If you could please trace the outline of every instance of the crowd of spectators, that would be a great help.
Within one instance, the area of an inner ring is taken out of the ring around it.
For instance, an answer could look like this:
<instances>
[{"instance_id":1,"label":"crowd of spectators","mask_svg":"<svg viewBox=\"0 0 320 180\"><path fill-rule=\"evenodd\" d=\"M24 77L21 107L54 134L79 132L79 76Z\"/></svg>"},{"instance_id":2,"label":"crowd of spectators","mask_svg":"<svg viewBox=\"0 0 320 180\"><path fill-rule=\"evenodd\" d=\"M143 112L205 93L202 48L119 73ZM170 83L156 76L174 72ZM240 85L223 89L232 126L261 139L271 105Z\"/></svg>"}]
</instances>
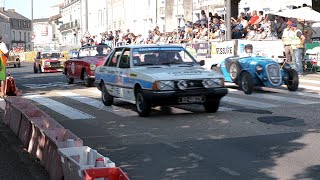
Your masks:
<instances>
[{"instance_id":1,"label":"crowd of spectators","mask_svg":"<svg viewBox=\"0 0 320 180\"><path fill-rule=\"evenodd\" d=\"M183 16L179 19L180 25L172 32L160 32L158 25L153 30L149 30L147 34L133 34L129 29L125 32L118 30L114 33L111 31L102 33L102 42L111 45L135 44L174 43L186 43L210 41L224 41L227 30L225 24L225 19L223 15L219 16L217 13L213 14L209 11L208 16L204 10L201 11L201 17L197 22L185 21ZM266 14L262 11L253 10L252 12L242 13L236 18L231 17L231 33L232 39L264 40L272 40L281 39L283 31L287 26L287 23L290 19L269 14ZM88 44L97 43L96 37L87 37L81 42L84 44ZM302 21L300 24L301 31L304 25ZM308 33L313 33L309 31Z\"/></svg>"}]
</instances>

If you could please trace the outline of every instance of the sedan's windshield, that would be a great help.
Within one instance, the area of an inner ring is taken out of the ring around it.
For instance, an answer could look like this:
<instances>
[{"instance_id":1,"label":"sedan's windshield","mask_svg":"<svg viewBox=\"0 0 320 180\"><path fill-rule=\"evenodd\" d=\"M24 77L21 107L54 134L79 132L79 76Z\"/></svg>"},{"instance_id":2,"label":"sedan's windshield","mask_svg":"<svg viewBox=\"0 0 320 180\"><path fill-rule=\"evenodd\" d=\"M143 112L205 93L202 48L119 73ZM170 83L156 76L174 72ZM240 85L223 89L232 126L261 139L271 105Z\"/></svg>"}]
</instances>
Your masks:
<instances>
[{"instance_id":1,"label":"sedan's windshield","mask_svg":"<svg viewBox=\"0 0 320 180\"><path fill-rule=\"evenodd\" d=\"M43 53L42 56L42 58L46 59L47 58L60 58L61 54L60 56L60 53Z\"/></svg>"},{"instance_id":2,"label":"sedan's windshield","mask_svg":"<svg viewBox=\"0 0 320 180\"><path fill-rule=\"evenodd\" d=\"M190 65L197 64L197 63L194 59L184 48L180 47L155 47L147 48L149 47L146 47L142 48L135 48L133 51L133 62L134 66L139 66L160 65L167 65L182 64Z\"/></svg>"}]
</instances>

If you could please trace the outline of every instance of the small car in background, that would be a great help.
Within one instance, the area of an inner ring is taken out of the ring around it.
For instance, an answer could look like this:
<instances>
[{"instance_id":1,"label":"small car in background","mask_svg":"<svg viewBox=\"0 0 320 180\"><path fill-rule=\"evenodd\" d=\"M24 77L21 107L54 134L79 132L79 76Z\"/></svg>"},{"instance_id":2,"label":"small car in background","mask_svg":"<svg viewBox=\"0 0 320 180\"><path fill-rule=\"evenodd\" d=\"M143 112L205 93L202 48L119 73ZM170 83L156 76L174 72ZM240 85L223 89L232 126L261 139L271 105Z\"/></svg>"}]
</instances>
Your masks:
<instances>
[{"instance_id":1,"label":"small car in background","mask_svg":"<svg viewBox=\"0 0 320 180\"><path fill-rule=\"evenodd\" d=\"M76 79L83 80L85 85L88 87L92 86L95 80L95 71L98 66L102 65L106 58L108 56L112 49L110 46L106 45L99 45L95 46L87 46L80 48L78 52L74 53L78 57L70 57L70 59L65 62L64 70L63 73L65 74L67 82L70 84L74 83L75 78Z\"/></svg>"},{"instance_id":2,"label":"small car in background","mask_svg":"<svg viewBox=\"0 0 320 180\"><path fill-rule=\"evenodd\" d=\"M211 70L207 70L200 65L204 65L204 61L198 62L182 46L176 45L130 45L115 48L108 57L104 64L98 67L95 72L96 76L95 84L101 92L102 102L107 106L111 106L115 98L135 104L139 116L144 117L149 116L152 107L161 106L187 104L202 104L206 112L210 112L214 113L218 110L221 98L227 94L228 90L224 86L224 81L223 76L219 73Z\"/></svg>"},{"instance_id":3,"label":"small car in background","mask_svg":"<svg viewBox=\"0 0 320 180\"><path fill-rule=\"evenodd\" d=\"M37 52L33 67L34 73L54 72L56 72L63 71L63 67L64 63L66 60L60 51L54 50L50 50L52 51L39 51Z\"/></svg>"},{"instance_id":4,"label":"small car in background","mask_svg":"<svg viewBox=\"0 0 320 180\"><path fill-rule=\"evenodd\" d=\"M283 84L287 85L288 91L297 91L299 84L299 78L297 72L291 68L289 64L285 64L281 70L281 68L277 61L272 59L261 56L248 56L244 57L229 57L212 69L214 69L222 73L226 82L232 82L238 85L242 89L245 94L251 94L253 91L255 86L276 87L282 86Z\"/></svg>"},{"instance_id":5,"label":"small car in background","mask_svg":"<svg viewBox=\"0 0 320 180\"><path fill-rule=\"evenodd\" d=\"M16 67L20 68L21 64L19 55L17 54L11 54L7 60L7 66L13 65L16 69Z\"/></svg>"}]
</instances>

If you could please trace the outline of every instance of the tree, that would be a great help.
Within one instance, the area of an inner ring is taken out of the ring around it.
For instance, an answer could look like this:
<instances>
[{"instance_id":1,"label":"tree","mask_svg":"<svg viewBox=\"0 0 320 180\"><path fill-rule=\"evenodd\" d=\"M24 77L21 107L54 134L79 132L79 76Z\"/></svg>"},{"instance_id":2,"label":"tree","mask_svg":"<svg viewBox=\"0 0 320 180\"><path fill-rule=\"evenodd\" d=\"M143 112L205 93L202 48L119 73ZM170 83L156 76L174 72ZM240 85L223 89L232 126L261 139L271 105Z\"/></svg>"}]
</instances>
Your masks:
<instances>
[{"instance_id":1,"label":"tree","mask_svg":"<svg viewBox=\"0 0 320 180\"><path fill-rule=\"evenodd\" d=\"M312 0L312 9L318 12L320 12L320 0Z\"/></svg>"},{"instance_id":2,"label":"tree","mask_svg":"<svg viewBox=\"0 0 320 180\"><path fill-rule=\"evenodd\" d=\"M235 17L233 18L237 19L239 12L239 2L242 0L231 0L231 17Z\"/></svg>"}]
</instances>

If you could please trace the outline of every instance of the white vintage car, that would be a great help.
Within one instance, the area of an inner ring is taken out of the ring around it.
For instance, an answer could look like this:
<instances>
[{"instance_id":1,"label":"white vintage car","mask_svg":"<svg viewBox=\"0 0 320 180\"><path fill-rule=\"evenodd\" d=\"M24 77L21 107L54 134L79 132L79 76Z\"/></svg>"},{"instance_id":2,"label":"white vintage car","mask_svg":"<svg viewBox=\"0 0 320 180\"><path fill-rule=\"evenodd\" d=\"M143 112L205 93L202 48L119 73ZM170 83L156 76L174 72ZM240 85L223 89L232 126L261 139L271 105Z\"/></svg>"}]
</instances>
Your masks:
<instances>
[{"instance_id":1,"label":"white vintage car","mask_svg":"<svg viewBox=\"0 0 320 180\"><path fill-rule=\"evenodd\" d=\"M221 73L211 70L207 70L202 67L204 61L197 62L182 46L174 45L134 45L130 46L124 46L115 48L107 58L103 65L98 67L95 72L96 76L95 84L102 93L102 102L107 106L112 105L115 97L125 101L135 104L138 114L143 117L149 116L152 107L161 106L183 104L203 104L206 112L216 112L219 107L220 99L228 93L227 88L224 87L224 80Z\"/></svg>"}]
</instances>

